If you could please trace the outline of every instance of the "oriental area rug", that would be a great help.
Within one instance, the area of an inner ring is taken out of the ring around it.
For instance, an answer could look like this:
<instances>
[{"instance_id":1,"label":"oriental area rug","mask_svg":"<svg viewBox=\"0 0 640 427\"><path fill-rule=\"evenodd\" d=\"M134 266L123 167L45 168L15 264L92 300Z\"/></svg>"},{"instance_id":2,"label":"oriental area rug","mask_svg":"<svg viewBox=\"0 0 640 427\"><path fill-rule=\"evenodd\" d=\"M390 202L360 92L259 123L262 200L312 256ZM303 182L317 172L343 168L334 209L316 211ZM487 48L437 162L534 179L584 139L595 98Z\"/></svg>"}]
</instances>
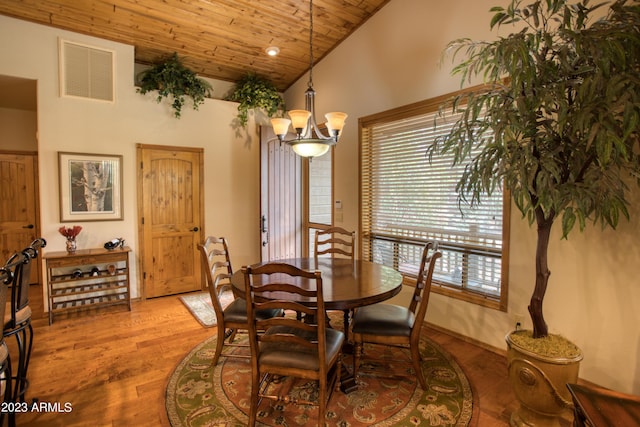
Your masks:
<instances>
[{"instance_id":1,"label":"oriental area rug","mask_svg":"<svg viewBox=\"0 0 640 427\"><path fill-rule=\"evenodd\" d=\"M347 394L335 390L328 405L326 420L328 426L468 426L472 416L473 397L468 379L452 357L423 333L420 348L423 359L422 368L429 390L422 391L410 366L405 364L409 351L385 346L366 346L357 389ZM166 391L166 410L172 427L239 427L247 425L251 382L249 360L221 357L216 367L210 367L215 350L216 336L204 341L188 353L170 376ZM277 403L264 399L259 408L257 426L316 426L317 407ZM306 398L317 395L317 383L297 380L292 385L291 393L297 393ZM249 355L248 348L225 348L224 352L232 351ZM239 333L236 342L247 342L247 336ZM345 357L345 364L351 369L352 357ZM341 316L331 317L337 328Z\"/></svg>"}]
</instances>

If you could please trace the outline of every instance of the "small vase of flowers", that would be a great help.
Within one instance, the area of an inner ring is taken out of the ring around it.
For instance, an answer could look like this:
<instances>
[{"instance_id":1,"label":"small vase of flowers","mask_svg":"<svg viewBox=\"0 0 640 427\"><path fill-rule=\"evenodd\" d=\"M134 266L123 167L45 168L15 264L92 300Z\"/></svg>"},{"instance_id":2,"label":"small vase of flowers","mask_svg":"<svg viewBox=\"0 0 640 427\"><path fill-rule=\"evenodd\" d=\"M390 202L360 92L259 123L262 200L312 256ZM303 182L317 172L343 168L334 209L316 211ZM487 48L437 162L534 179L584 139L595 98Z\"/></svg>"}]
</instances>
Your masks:
<instances>
[{"instance_id":1,"label":"small vase of flowers","mask_svg":"<svg viewBox=\"0 0 640 427\"><path fill-rule=\"evenodd\" d=\"M66 238L66 249L69 254L75 253L77 247L76 238L82 229L82 226L64 227L64 226L59 228L58 232Z\"/></svg>"}]
</instances>

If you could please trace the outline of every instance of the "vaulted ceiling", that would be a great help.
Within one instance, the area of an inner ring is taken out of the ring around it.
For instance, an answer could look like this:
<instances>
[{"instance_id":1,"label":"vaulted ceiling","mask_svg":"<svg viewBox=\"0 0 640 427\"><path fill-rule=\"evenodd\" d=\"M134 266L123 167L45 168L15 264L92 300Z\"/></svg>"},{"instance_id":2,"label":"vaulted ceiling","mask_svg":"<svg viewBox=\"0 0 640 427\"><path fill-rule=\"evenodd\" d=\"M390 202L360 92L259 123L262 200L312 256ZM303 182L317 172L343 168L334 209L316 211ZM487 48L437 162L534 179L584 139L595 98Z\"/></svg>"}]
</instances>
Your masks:
<instances>
[{"instance_id":1,"label":"vaulted ceiling","mask_svg":"<svg viewBox=\"0 0 640 427\"><path fill-rule=\"evenodd\" d=\"M309 69L309 0L0 0L0 14L135 46L135 62L150 64L166 58L176 51L184 64L200 75L227 81L236 81L248 72L254 72L269 79L281 90L285 90ZM316 63L391 0L313 0L313 56ZM270 46L277 46L281 53L276 57L266 56L265 49Z\"/></svg>"}]
</instances>

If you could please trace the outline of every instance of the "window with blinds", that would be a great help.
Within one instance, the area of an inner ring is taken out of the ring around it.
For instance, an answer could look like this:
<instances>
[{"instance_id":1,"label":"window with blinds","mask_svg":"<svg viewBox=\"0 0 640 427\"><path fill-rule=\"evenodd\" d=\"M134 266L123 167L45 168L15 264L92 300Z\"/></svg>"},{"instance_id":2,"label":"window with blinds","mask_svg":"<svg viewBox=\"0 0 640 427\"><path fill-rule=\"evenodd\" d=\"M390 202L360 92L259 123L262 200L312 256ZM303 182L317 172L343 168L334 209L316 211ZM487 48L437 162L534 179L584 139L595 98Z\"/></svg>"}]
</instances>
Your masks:
<instances>
[{"instance_id":1,"label":"window with blinds","mask_svg":"<svg viewBox=\"0 0 640 427\"><path fill-rule=\"evenodd\" d=\"M361 245L363 258L394 267L408 277L415 277L419 266L421 249L426 241L433 240L438 242L443 255L439 260L434 275L434 290L492 307L506 309L507 282L506 265L508 254L503 242L508 242L508 203L504 203L502 190L483 197L480 205L472 207L459 202L456 185L466 165L453 165L453 156L427 156L427 148L438 136L446 134L458 118L449 111L442 117L438 112L439 102L433 100L361 119Z\"/></svg>"}]
</instances>

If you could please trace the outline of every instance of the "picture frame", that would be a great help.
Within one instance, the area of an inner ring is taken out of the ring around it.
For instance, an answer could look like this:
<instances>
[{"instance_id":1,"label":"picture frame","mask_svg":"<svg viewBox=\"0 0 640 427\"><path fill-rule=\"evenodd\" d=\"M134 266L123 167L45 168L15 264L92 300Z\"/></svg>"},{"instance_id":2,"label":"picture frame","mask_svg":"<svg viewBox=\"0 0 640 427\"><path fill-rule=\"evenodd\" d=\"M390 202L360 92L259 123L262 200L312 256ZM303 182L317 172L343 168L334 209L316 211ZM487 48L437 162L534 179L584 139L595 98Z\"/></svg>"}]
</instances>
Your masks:
<instances>
[{"instance_id":1,"label":"picture frame","mask_svg":"<svg viewBox=\"0 0 640 427\"><path fill-rule=\"evenodd\" d=\"M122 155L58 152L59 174L60 222L100 221L123 220Z\"/></svg>"}]
</instances>

